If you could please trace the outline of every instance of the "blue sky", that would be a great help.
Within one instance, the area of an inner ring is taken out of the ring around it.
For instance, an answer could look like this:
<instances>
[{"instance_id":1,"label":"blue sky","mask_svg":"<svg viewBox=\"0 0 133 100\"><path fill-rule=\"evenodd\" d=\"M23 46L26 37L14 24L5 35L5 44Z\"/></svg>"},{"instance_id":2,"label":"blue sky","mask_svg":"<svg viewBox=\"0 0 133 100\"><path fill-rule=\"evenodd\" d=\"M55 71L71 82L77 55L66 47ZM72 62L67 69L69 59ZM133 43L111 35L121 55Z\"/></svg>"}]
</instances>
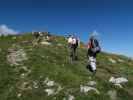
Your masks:
<instances>
[{"instance_id":1,"label":"blue sky","mask_svg":"<svg viewBox=\"0 0 133 100\"><path fill-rule=\"evenodd\" d=\"M77 33L85 43L86 41L87 43L88 39L89 33L94 31L95 29L99 34L99 35L103 50L105 51L123 54L125 55L132 56L133 58L133 45L132 47L133 39L133 33L132 35L133 29L133 0L0 0L0 25L5 25L13 29L21 32L25 32L34 30L38 30L49 31L54 33L63 34L61 35L68 33L68 32Z\"/></svg>"}]
</instances>

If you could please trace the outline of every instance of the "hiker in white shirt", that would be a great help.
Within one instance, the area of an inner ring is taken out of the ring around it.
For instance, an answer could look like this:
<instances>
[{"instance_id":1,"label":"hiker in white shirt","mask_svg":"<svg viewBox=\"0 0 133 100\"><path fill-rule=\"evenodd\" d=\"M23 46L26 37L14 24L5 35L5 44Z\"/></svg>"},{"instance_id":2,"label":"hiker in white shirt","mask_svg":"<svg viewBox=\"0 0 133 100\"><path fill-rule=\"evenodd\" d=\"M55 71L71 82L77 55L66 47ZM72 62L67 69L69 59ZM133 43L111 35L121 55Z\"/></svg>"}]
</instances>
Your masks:
<instances>
[{"instance_id":1,"label":"hiker in white shirt","mask_svg":"<svg viewBox=\"0 0 133 100\"><path fill-rule=\"evenodd\" d=\"M71 35L70 37L69 35L68 41L68 45L70 53L70 58L72 58L72 60L76 60L77 58L76 54L76 50L78 46L78 42L77 38Z\"/></svg>"}]
</instances>

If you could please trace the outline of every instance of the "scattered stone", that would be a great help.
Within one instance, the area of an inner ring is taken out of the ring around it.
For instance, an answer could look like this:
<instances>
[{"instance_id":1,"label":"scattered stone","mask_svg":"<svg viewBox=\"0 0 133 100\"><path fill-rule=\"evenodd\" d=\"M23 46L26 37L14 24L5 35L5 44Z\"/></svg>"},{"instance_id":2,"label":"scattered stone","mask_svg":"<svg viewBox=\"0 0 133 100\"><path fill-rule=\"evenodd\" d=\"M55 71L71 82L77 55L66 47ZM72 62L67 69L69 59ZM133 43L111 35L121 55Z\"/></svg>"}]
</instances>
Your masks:
<instances>
[{"instance_id":1,"label":"scattered stone","mask_svg":"<svg viewBox=\"0 0 133 100\"><path fill-rule=\"evenodd\" d=\"M24 74L23 72L21 75L20 73L20 78L25 78L26 76L25 72Z\"/></svg>"},{"instance_id":2,"label":"scattered stone","mask_svg":"<svg viewBox=\"0 0 133 100\"><path fill-rule=\"evenodd\" d=\"M112 100L117 100L117 94L116 90L111 90L107 92L107 96L108 94L110 98Z\"/></svg>"},{"instance_id":3,"label":"scattered stone","mask_svg":"<svg viewBox=\"0 0 133 100\"><path fill-rule=\"evenodd\" d=\"M19 92L17 95L18 98L22 96L21 92L20 94Z\"/></svg>"},{"instance_id":4,"label":"scattered stone","mask_svg":"<svg viewBox=\"0 0 133 100\"><path fill-rule=\"evenodd\" d=\"M72 95L68 94L68 97L64 97L63 100L74 100L76 98Z\"/></svg>"},{"instance_id":5,"label":"scattered stone","mask_svg":"<svg viewBox=\"0 0 133 100\"><path fill-rule=\"evenodd\" d=\"M80 92L85 93L86 93L93 90L94 91L98 94L100 94L100 93L96 88L88 86L82 86L81 84L80 88Z\"/></svg>"},{"instance_id":6,"label":"scattered stone","mask_svg":"<svg viewBox=\"0 0 133 100\"><path fill-rule=\"evenodd\" d=\"M49 42L44 41L40 43L43 45L51 45L51 43Z\"/></svg>"},{"instance_id":7,"label":"scattered stone","mask_svg":"<svg viewBox=\"0 0 133 100\"><path fill-rule=\"evenodd\" d=\"M97 83L95 81L91 81L86 84L90 86L95 86Z\"/></svg>"},{"instance_id":8,"label":"scattered stone","mask_svg":"<svg viewBox=\"0 0 133 100\"><path fill-rule=\"evenodd\" d=\"M57 46L62 47L63 45L64 44L58 43Z\"/></svg>"},{"instance_id":9,"label":"scattered stone","mask_svg":"<svg viewBox=\"0 0 133 100\"><path fill-rule=\"evenodd\" d=\"M33 40L32 42L33 46L34 48L34 46L38 45L38 41L40 40Z\"/></svg>"},{"instance_id":10,"label":"scattered stone","mask_svg":"<svg viewBox=\"0 0 133 100\"><path fill-rule=\"evenodd\" d=\"M23 91L28 90L32 90L32 86L31 86L30 82L23 82L19 84L18 83L18 88Z\"/></svg>"},{"instance_id":11,"label":"scattered stone","mask_svg":"<svg viewBox=\"0 0 133 100\"><path fill-rule=\"evenodd\" d=\"M24 50L22 49L17 50L15 49L10 49L8 50L9 54L8 56L7 54L7 61L12 65L20 65L21 62L28 59L26 54Z\"/></svg>"},{"instance_id":12,"label":"scattered stone","mask_svg":"<svg viewBox=\"0 0 133 100\"><path fill-rule=\"evenodd\" d=\"M59 84L58 87L55 93L56 94L57 94L63 89Z\"/></svg>"},{"instance_id":13,"label":"scattered stone","mask_svg":"<svg viewBox=\"0 0 133 100\"><path fill-rule=\"evenodd\" d=\"M49 92L48 95L53 94L52 92L54 91L54 95L57 94L63 89L60 85L61 84L56 83L53 81L51 81L48 77L44 80L46 81L43 81L43 85L47 86L48 90L47 88L45 91ZM53 89L48 89L50 88L51 88Z\"/></svg>"},{"instance_id":14,"label":"scattered stone","mask_svg":"<svg viewBox=\"0 0 133 100\"><path fill-rule=\"evenodd\" d=\"M120 88L123 88L121 84L113 84L116 86Z\"/></svg>"},{"instance_id":15,"label":"scattered stone","mask_svg":"<svg viewBox=\"0 0 133 100\"><path fill-rule=\"evenodd\" d=\"M110 58L109 57L109 61L114 64L117 62L113 59L111 58Z\"/></svg>"},{"instance_id":16,"label":"scattered stone","mask_svg":"<svg viewBox=\"0 0 133 100\"><path fill-rule=\"evenodd\" d=\"M55 85L55 82L50 80L49 80L48 76L43 83L47 85L49 87L51 87Z\"/></svg>"},{"instance_id":17,"label":"scattered stone","mask_svg":"<svg viewBox=\"0 0 133 100\"><path fill-rule=\"evenodd\" d=\"M55 92L54 89L45 89L45 92L47 92L48 96L53 95L54 95Z\"/></svg>"},{"instance_id":18,"label":"scattered stone","mask_svg":"<svg viewBox=\"0 0 133 100\"><path fill-rule=\"evenodd\" d=\"M109 79L109 83L110 82L114 84L119 84L128 82L128 80L126 78L122 77L116 78L112 77Z\"/></svg>"},{"instance_id":19,"label":"scattered stone","mask_svg":"<svg viewBox=\"0 0 133 100\"><path fill-rule=\"evenodd\" d=\"M37 81L33 81L33 87L35 88L39 88L38 82Z\"/></svg>"},{"instance_id":20,"label":"scattered stone","mask_svg":"<svg viewBox=\"0 0 133 100\"><path fill-rule=\"evenodd\" d=\"M109 80L109 82L113 83L114 85L120 87L118 88L123 88L121 84L126 83L129 81L127 79L123 77L117 78L111 77Z\"/></svg>"},{"instance_id":21,"label":"scattered stone","mask_svg":"<svg viewBox=\"0 0 133 100\"><path fill-rule=\"evenodd\" d=\"M72 95L69 95L68 98L68 100L74 100L76 98Z\"/></svg>"}]
</instances>

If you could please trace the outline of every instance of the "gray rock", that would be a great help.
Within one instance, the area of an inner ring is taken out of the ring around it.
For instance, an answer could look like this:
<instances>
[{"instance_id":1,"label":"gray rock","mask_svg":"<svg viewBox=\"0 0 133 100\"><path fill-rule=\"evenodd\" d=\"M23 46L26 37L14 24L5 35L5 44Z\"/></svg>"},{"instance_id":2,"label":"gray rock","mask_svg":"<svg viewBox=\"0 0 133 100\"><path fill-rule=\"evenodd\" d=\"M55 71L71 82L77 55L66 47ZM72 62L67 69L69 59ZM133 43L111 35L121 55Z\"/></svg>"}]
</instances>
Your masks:
<instances>
[{"instance_id":1,"label":"gray rock","mask_svg":"<svg viewBox=\"0 0 133 100\"><path fill-rule=\"evenodd\" d=\"M43 83L44 84L45 84L49 87L56 85L54 81L51 80L47 77Z\"/></svg>"},{"instance_id":2,"label":"gray rock","mask_svg":"<svg viewBox=\"0 0 133 100\"><path fill-rule=\"evenodd\" d=\"M8 50L9 54L8 56L7 54L7 61L12 65L20 65L21 61L22 63L23 61L28 59L26 54L24 50L22 49L17 49L19 50L14 49L10 49Z\"/></svg>"},{"instance_id":3,"label":"gray rock","mask_svg":"<svg viewBox=\"0 0 133 100\"><path fill-rule=\"evenodd\" d=\"M51 45L51 43L50 42L42 41L41 44L44 45Z\"/></svg>"},{"instance_id":4,"label":"gray rock","mask_svg":"<svg viewBox=\"0 0 133 100\"><path fill-rule=\"evenodd\" d=\"M94 91L98 94L100 94L100 93L96 88L88 86L82 86L81 84L80 88L80 92L85 93L86 93L90 91Z\"/></svg>"},{"instance_id":5,"label":"gray rock","mask_svg":"<svg viewBox=\"0 0 133 100\"><path fill-rule=\"evenodd\" d=\"M54 81L49 81L45 84L48 86L54 86L55 85Z\"/></svg>"},{"instance_id":6,"label":"gray rock","mask_svg":"<svg viewBox=\"0 0 133 100\"><path fill-rule=\"evenodd\" d=\"M95 86L97 83L94 81L90 81L86 84L90 86Z\"/></svg>"},{"instance_id":7,"label":"gray rock","mask_svg":"<svg viewBox=\"0 0 133 100\"><path fill-rule=\"evenodd\" d=\"M18 93L17 96L19 98L23 95L20 93Z\"/></svg>"},{"instance_id":8,"label":"gray rock","mask_svg":"<svg viewBox=\"0 0 133 100\"><path fill-rule=\"evenodd\" d=\"M74 100L76 98L72 95L69 95L68 98L68 100Z\"/></svg>"},{"instance_id":9,"label":"gray rock","mask_svg":"<svg viewBox=\"0 0 133 100\"><path fill-rule=\"evenodd\" d=\"M45 89L45 93L46 92L48 96L53 95L54 95L55 91L54 89Z\"/></svg>"},{"instance_id":10,"label":"gray rock","mask_svg":"<svg viewBox=\"0 0 133 100\"><path fill-rule=\"evenodd\" d=\"M109 82L113 83L114 85L120 87L118 88L123 88L121 84L127 83L129 81L127 79L123 77L117 78L111 77L109 80Z\"/></svg>"},{"instance_id":11,"label":"gray rock","mask_svg":"<svg viewBox=\"0 0 133 100\"><path fill-rule=\"evenodd\" d=\"M109 83L110 82L114 84L119 84L128 82L128 80L126 78L122 77L116 78L112 77L109 79Z\"/></svg>"},{"instance_id":12,"label":"gray rock","mask_svg":"<svg viewBox=\"0 0 133 100\"><path fill-rule=\"evenodd\" d=\"M113 84L116 86L120 88L122 88L124 87L120 84Z\"/></svg>"}]
</instances>

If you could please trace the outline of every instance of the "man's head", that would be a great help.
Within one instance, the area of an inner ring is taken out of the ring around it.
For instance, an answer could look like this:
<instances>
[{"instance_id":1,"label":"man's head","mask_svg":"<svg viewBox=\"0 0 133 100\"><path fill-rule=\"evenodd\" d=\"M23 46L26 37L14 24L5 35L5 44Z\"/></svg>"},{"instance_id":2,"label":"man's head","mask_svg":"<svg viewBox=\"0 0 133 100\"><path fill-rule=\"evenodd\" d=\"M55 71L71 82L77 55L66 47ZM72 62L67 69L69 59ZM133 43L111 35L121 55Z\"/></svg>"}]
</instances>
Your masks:
<instances>
[{"instance_id":1,"label":"man's head","mask_svg":"<svg viewBox=\"0 0 133 100\"><path fill-rule=\"evenodd\" d=\"M90 39L90 41L93 41L95 37L93 36L91 36Z\"/></svg>"}]
</instances>

